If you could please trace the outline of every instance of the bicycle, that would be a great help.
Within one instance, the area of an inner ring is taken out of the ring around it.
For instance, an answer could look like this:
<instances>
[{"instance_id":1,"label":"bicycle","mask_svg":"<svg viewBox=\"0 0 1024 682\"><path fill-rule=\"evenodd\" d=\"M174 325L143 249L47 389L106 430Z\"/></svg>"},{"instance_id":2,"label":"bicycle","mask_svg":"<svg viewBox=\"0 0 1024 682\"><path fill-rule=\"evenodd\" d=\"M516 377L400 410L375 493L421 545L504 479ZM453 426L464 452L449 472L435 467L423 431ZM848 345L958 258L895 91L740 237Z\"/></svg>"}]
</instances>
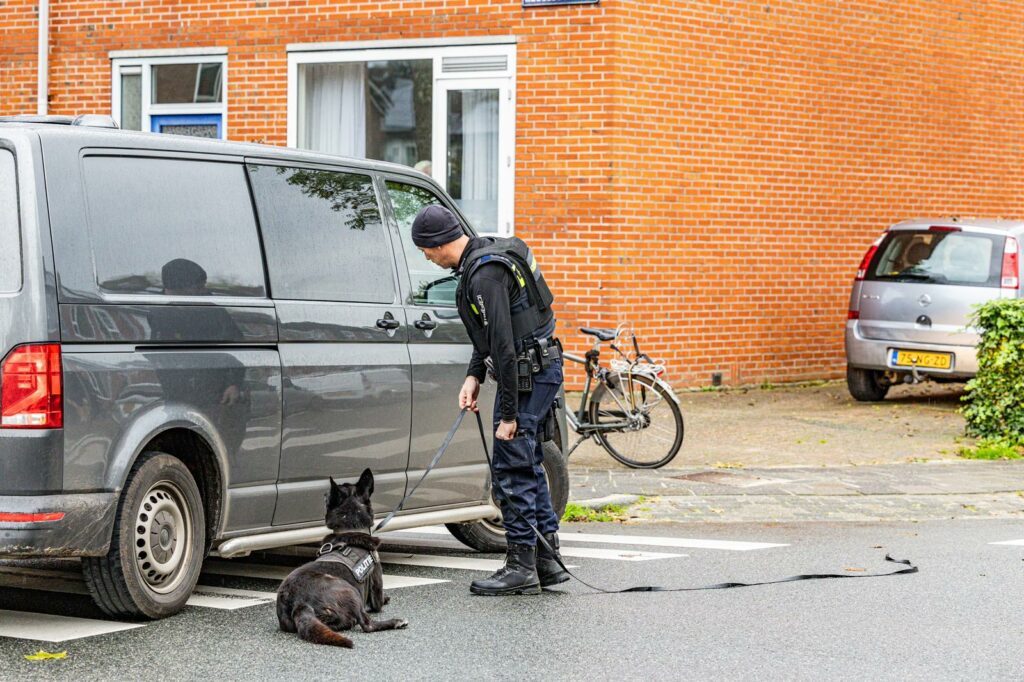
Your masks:
<instances>
[{"instance_id":1,"label":"bicycle","mask_svg":"<svg viewBox=\"0 0 1024 682\"><path fill-rule=\"evenodd\" d=\"M678 454L684 435L684 424L678 398L668 384L660 378L666 369L640 351L635 334L631 333L633 355L623 352L615 343L626 325L621 324L615 329L579 328L582 333L596 337L593 347L583 357L563 352L563 358L585 366L586 380L578 412L566 409L567 422L580 437L568 451L566 458L587 439L592 439L600 445L617 461L631 468L655 469L665 465ZM610 347L621 357L612 360L609 368L600 364L600 346L610 341ZM599 383L592 393L591 388L595 381Z\"/></svg>"}]
</instances>

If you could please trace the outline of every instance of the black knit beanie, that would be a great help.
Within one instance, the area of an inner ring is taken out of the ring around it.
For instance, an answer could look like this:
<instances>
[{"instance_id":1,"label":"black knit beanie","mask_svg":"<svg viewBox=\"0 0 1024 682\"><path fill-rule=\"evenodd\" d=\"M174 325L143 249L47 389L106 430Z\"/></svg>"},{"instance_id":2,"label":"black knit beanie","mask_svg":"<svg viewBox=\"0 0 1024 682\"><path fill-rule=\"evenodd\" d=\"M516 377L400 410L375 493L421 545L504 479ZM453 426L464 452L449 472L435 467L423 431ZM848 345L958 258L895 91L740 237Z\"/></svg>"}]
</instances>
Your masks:
<instances>
[{"instance_id":1,"label":"black knit beanie","mask_svg":"<svg viewBox=\"0 0 1024 682\"><path fill-rule=\"evenodd\" d=\"M412 240L417 247L428 248L439 246L454 241L464 234L455 215L445 207L438 205L431 205L422 209L417 215L412 224Z\"/></svg>"}]
</instances>

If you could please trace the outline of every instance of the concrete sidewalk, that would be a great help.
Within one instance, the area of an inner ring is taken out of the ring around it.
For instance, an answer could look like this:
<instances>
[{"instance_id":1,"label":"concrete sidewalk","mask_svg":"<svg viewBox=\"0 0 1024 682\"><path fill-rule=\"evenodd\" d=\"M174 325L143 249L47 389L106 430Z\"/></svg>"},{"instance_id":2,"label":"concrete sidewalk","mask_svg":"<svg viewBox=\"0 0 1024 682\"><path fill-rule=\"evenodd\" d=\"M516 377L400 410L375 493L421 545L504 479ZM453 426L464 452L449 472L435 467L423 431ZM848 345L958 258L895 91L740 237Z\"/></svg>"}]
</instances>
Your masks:
<instances>
[{"instance_id":1,"label":"concrete sidewalk","mask_svg":"<svg viewBox=\"0 0 1024 682\"><path fill-rule=\"evenodd\" d=\"M964 442L962 417L957 413L963 386L900 386L883 404L859 404L849 398L842 383L821 386L681 395L687 428L682 451L671 464L657 471L625 469L598 447L588 442L571 456L571 499L595 507L607 502L631 503L630 514L634 520L738 522L926 520L956 518L1024 517L1024 461L996 462L958 459L954 453Z\"/></svg>"}]
</instances>

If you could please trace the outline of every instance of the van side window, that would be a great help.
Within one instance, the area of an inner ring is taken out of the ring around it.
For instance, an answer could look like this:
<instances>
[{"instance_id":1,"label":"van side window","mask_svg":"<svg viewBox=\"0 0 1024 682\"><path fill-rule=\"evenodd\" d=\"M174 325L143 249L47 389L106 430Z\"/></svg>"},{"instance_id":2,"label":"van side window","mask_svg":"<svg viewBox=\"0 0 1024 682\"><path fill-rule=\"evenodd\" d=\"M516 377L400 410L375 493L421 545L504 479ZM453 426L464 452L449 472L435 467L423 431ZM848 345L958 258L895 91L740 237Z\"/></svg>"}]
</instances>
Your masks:
<instances>
[{"instance_id":1,"label":"van side window","mask_svg":"<svg viewBox=\"0 0 1024 682\"><path fill-rule=\"evenodd\" d=\"M414 185L389 180L386 184L387 190L399 231L411 282L413 303L420 305L455 305L455 292L457 281L449 270L442 268L427 260L413 242L411 236L411 228L413 220L420 210L429 205L441 203L437 196L427 189Z\"/></svg>"},{"instance_id":2,"label":"van side window","mask_svg":"<svg viewBox=\"0 0 1024 682\"><path fill-rule=\"evenodd\" d=\"M14 157L10 151L0 149L0 293L15 293L21 288L21 251L19 221L19 212Z\"/></svg>"},{"instance_id":3,"label":"van side window","mask_svg":"<svg viewBox=\"0 0 1024 682\"><path fill-rule=\"evenodd\" d=\"M395 300L393 260L388 245L371 176L344 172L270 166L251 164L248 168L265 245L272 297L279 299L348 302L391 303Z\"/></svg>"},{"instance_id":4,"label":"van side window","mask_svg":"<svg viewBox=\"0 0 1024 682\"><path fill-rule=\"evenodd\" d=\"M164 158L88 156L83 161L89 228L99 289L111 293L194 296L207 295L266 297L266 291L257 230L242 166L238 164Z\"/></svg>"}]
</instances>

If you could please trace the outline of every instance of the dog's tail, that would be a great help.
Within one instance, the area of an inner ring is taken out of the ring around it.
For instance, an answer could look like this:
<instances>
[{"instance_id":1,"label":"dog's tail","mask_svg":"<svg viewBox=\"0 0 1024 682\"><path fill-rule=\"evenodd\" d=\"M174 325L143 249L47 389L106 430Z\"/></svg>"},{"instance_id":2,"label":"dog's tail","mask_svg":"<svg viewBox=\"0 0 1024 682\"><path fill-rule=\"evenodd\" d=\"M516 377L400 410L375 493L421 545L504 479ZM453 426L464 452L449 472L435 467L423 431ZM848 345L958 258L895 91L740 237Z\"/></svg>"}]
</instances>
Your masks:
<instances>
[{"instance_id":1,"label":"dog's tail","mask_svg":"<svg viewBox=\"0 0 1024 682\"><path fill-rule=\"evenodd\" d=\"M312 608L308 605L298 605L291 614L301 639L314 643L349 648L354 647L351 639L332 630L319 619Z\"/></svg>"}]
</instances>

